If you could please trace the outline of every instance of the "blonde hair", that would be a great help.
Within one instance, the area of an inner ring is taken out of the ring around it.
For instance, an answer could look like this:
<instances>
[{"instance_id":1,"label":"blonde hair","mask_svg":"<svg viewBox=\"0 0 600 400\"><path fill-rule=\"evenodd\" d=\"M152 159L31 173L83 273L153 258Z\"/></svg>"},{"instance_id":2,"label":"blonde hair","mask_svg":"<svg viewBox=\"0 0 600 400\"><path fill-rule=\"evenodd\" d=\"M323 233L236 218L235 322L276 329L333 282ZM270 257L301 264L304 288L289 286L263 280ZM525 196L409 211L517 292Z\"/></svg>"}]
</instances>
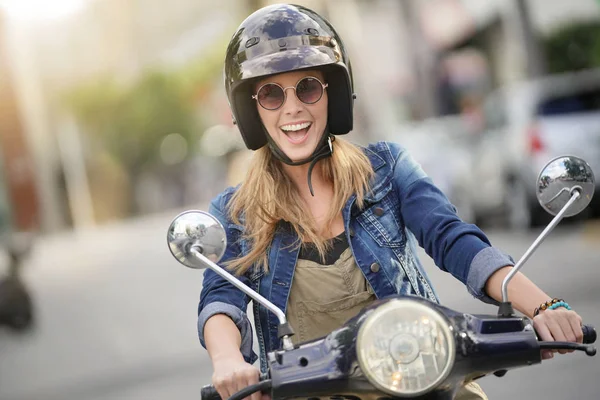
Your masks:
<instances>
[{"instance_id":1,"label":"blonde hair","mask_svg":"<svg viewBox=\"0 0 600 400\"><path fill-rule=\"evenodd\" d=\"M255 152L245 179L231 199L229 210L230 218L237 224L242 224L241 217L243 216L245 232L244 237L250 244L250 250L247 255L229 262L227 267L239 276L253 266L268 271L267 251L273 238L279 221L284 220L290 224L298 236L299 241L297 245L307 242L312 242L323 259L330 246L323 232L319 231L314 220L306 217L311 215L291 179L284 173L280 161L275 158L267 145ZM338 137L333 143L334 150L332 156L319 161L323 178L333 183L334 196L324 225L329 227L342 210L350 197L356 193L356 205L362 209L365 195L374 172L369 159L359 147Z\"/></svg>"}]
</instances>

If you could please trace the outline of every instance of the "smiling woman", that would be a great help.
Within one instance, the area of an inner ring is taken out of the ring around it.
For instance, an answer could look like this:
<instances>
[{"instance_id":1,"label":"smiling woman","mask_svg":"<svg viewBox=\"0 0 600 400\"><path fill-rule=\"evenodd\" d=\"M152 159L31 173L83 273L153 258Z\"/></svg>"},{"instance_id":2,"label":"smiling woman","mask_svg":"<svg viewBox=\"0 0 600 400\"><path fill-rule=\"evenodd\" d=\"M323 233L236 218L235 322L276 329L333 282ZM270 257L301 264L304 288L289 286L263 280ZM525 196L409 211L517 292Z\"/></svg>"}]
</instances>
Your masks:
<instances>
[{"instance_id":1,"label":"smiling woman","mask_svg":"<svg viewBox=\"0 0 600 400\"><path fill-rule=\"evenodd\" d=\"M400 144L380 142L363 147L339 137L352 131L354 88L348 53L332 25L315 12L300 6L280 4L264 7L244 20L230 41L225 58L225 86L232 114L246 146L255 151L242 184L226 189L212 201L209 210L226 230L227 247L220 265L236 274L284 313L290 324L298 329L301 342L323 337L378 298L408 295L420 296L437 303L438 298L416 253L420 243L438 266L460 280L474 297L490 303L501 300L500 284L514 263L509 257L491 245L485 234L474 225L461 222L454 207ZM207 348L213 364L213 384L223 399L258 382L259 371L251 365L258 356L252 352L252 327L245 313L250 298L213 270L205 270L199 308L198 331L201 343ZM559 337L574 341L581 337L580 317L571 310L547 310L533 319L535 324L545 330L547 340ZM254 315L262 371L268 370L267 354L279 348L280 333L265 307L256 307ZM512 281L515 308L531 317L534 308L550 297L521 274ZM467 381L454 399L488 399L477 384ZM254 393L251 400L260 400L260 394ZM392 375L397 363L389 367Z\"/></svg>"},{"instance_id":2,"label":"smiling woman","mask_svg":"<svg viewBox=\"0 0 600 400\"><path fill-rule=\"evenodd\" d=\"M0 0L0 9L4 10L9 18L21 20L41 20L58 19L66 17L75 13L84 7L90 0L57 0L53 1L37 0Z\"/></svg>"}]
</instances>

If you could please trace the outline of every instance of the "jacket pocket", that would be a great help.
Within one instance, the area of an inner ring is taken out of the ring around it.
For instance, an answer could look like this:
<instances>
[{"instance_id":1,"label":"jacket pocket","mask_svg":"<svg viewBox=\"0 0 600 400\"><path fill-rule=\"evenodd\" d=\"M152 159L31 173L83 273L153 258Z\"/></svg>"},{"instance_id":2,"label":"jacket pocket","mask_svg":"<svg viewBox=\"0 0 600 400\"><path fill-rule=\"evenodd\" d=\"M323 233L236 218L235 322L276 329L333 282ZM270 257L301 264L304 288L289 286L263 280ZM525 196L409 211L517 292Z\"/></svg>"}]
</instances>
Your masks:
<instances>
[{"instance_id":1,"label":"jacket pocket","mask_svg":"<svg viewBox=\"0 0 600 400\"><path fill-rule=\"evenodd\" d=\"M404 248L406 240L404 232L404 227L399 216L400 211L398 198L395 191L392 190L392 183L389 184L366 199L366 208L358 215L357 220L362 227L373 239L381 247Z\"/></svg>"}]
</instances>

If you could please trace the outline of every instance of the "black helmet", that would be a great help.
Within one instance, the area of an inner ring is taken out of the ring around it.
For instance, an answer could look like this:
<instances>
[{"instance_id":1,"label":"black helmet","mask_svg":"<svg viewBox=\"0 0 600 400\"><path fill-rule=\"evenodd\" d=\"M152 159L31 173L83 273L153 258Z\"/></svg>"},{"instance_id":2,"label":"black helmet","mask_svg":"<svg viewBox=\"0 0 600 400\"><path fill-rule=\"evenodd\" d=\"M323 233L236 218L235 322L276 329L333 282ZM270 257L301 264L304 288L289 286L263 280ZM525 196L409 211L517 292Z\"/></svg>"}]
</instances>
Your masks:
<instances>
[{"instance_id":1,"label":"black helmet","mask_svg":"<svg viewBox=\"0 0 600 400\"><path fill-rule=\"evenodd\" d=\"M226 54L224 75L227 94L234 120L237 124L247 147L253 151L268 143L267 134L262 126L255 103L251 98L255 79L274 74L305 69L312 69L316 67L324 73L328 88L328 124L329 134L345 134L352 130L353 86L350 62L342 41L330 23L310 9L296 5L276 4L259 9L243 21L229 43Z\"/></svg>"}]
</instances>

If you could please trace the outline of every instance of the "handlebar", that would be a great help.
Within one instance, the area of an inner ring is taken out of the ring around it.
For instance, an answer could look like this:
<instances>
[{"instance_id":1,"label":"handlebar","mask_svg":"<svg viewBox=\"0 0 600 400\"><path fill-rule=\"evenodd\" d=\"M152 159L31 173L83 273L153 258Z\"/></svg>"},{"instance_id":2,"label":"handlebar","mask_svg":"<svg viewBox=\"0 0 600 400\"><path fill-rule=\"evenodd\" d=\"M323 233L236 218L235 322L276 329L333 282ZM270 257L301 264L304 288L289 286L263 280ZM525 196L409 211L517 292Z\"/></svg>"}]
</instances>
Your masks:
<instances>
[{"instance_id":1,"label":"handlebar","mask_svg":"<svg viewBox=\"0 0 600 400\"><path fill-rule=\"evenodd\" d=\"M257 391L264 391L269 390L271 386L271 382L268 378L267 374L261 374L259 379L259 383L248 387L243 389L239 392L233 395L231 399L237 398L242 399ZM201 388L201 400L222 400L219 394L213 385L206 385Z\"/></svg>"},{"instance_id":2,"label":"handlebar","mask_svg":"<svg viewBox=\"0 0 600 400\"><path fill-rule=\"evenodd\" d=\"M204 385L201 390L201 400L222 400L219 394L213 385ZM597 336L595 328L591 325L582 325L583 337L583 344L590 344L595 343ZM261 374L260 379L260 383L247 388L239 392L240 395L248 389L254 388L254 390L249 390L253 393L258 388L265 390L270 387L270 383L266 374ZM552 346L552 342L544 342L550 347ZM244 394L240 399L248 396L248 394ZM239 397L236 393L233 398Z\"/></svg>"},{"instance_id":3,"label":"handlebar","mask_svg":"<svg viewBox=\"0 0 600 400\"><path fill-rule=\"evenodd\" d=\"M201 400L221 400L221 398L219 394L213 385L206 385L202 387L201 392Z\"/></svg>"},{"instance_id":4,"label":"handlebar","mask_svg":"<svg viewBox=\"0 0 600 400\"><path fill-rule=\"evenodd\" d=\"M595 328L591 325L584 325L582 326L583 336L583 344L590 344L595 343L595 342L597 338L597 334Z\"/></svg>"}]
</instances>

